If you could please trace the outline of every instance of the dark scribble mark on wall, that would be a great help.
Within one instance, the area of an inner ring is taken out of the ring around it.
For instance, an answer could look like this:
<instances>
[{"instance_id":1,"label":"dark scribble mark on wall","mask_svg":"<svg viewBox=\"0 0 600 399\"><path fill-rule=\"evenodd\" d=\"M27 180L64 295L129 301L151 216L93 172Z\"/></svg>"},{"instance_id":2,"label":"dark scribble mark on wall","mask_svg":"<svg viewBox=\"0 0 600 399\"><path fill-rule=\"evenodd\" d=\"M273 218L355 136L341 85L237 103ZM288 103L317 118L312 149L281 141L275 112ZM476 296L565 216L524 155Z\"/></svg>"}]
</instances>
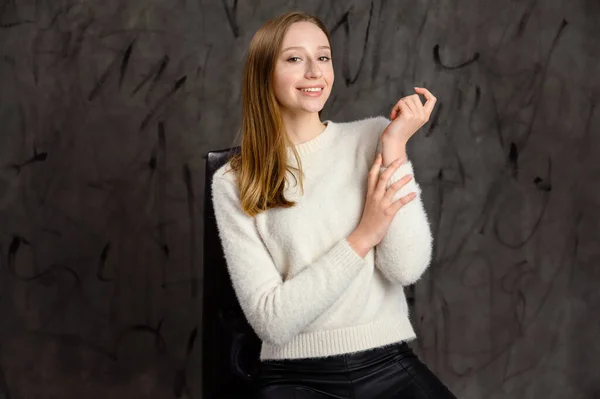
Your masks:
<instances>
[{"instance_id":1,"label":"dark scribble mark on wall","mask_svg":"<svg viewBox=\"0 0 600 399\"><path fill-rule=\"evenodd\" d=\"M360 59L356 73L353 77L350 70L349 51L347 50L343 52L342 64L342 72L346 86L352 86L359 78L363 68L366 56L367 48L373 15L374 2L370 2L369 16ZM346 11L342 16L335 24L333 28L332 27L329 34L333 37L338 30L338 29L343 28L344 41L346 49L350 44L350 30L349 15L350 11Z\"/></svg>"},{"instance_id":2,"label":"dark scribble mark on wall","mask_svg":"<svg viewBox=\"0 0 600 399\"><path fill-rule=\"evenodd\" d=\"M427 129L424 135L427 138L431 136L433 134L439 123L439 119L443 109L444 109L444 105L439 99L436 103L436 107L431 117L427 127L425 128Z\"/></svg>"},{"instance_id":3,"label":"dark scribble mark on wall","mask_svg":"<svg viewBox=\"0 0 600 399\"><path fill-rule=\"evenodd\" d=\"M105 277L104 273L105 273L106 264L108 256L110 252L110 249L111 245L109 241L104 247L101 253L100 257L97 271L96 275L99 281L106 282L114 281L114 277L112 278Z\"/></svg>"},{"instance_id":4,"label":"dark scribble mark on wall","mask_svg":"<svg viewBox=\"0 0 600 399\"><path fill-rule=\"evenodd\" d=\"M17 275L16 268L16 257L21 246L21 242L27 245L30 245L28 241L22 237L14 235L12 238L7 256L7 266L8 270L12 272L15 275Z\"/></svg>"},{"instance_id":5,"label":"dark scribble mark on wall","mask_svg":"<svg viewBox=\"0 0 600 399\"><path fill-rule=\"evenodd\" d=\"M119 85L118 83L119 88L121 88L126 74L131 56L131 54L133 50L134 42L132 42L127 48L124 53L121 64L120 68L119 79Z\"/></svg>"},{"instance_id":6,"label":"dark scribble mark on wall","mask_svg":"<svg viewBox=\"0 0 600 399\"><path fill-rule=\"evenodd\" d=\"M464 105L464 98L463 91L460 87L456 87L455 90L455 94L453 97L455 100L455 106L457 111L463 110L462 109Z\"/></svg>"},{"instance_id":7,"label":"dark scribble mark on wall","mask_svg":"<svg viewBox=\"0 0 600 399\"><path fill-rule=\"evenodd\" d=\"M170 251L166 236L166 225L163 221L167 221L166 212L166 190L167 178L166 173L167 155L165 127L165 123L161 121L157 125L158 131L158 151L157 176L157 186L155 194L157 198L157 219L159 222L157 226L158 230L158 240L163 256L160 261L161 273L161 286L164 287L167 279L167 263Z\"/></svg>"},{"instance_id":8,"label":"dark scribble mark on wall","mask_svg":"<svg viewBox=\"0 0 600 399\"><path fill-rule=\"evenodd\" d=\"M24 24L32 23L35 21L26 20L22 20L20 21L16 21L8 23L0 23L0 28L5 29L14 28L12 27L17 27Z\"/></svg>"},{"instance_id":9,"label":"dark scribble mark on wall","mask_svg":"<svg viewBox=\"0 0 600 399\"><path fill-rule=\"evenodd\" d=\"M519 168L519 151L517 145L512 141L510 145L510 150L508 156L508 165L511 177L518 180Z\"/></svg>"},{"instance_id":10,"label":"dark scribble mark on wall","mask_svg":"<svg viewBox=\"0 0 600 399\"><path fill-rule=\"evenodd\" d=\"M172 96L176 94L185 83L187 76L183 76L177 80L174 84L172 89L160 98L157 102L147 114L144 118L140 125L140 130L144 130L157 112L159 108L167 102Z\"/></svg>"},{"instance_id":11,"label":"dark scribble mark on wall","mask_svg":"<svg viewBox=\"0 0 600 399\"><path fill-rule=\"evenodd\" d=\"M233 0L233 6L231 7L227 5L228 0L221 0L226 14L227 20L235 38L237 39L240 35L240 28L239 24L237 20L238 16L237 9L238 4L238 0Z\"/></svg>"},{"instance_id":12,"label":"dark scribble mark on wall","mask_svg":"<svg viewBox=\"0 0 600 399\"><path fill-rule=\"evenodd\" d=\"M157 64L152 67L149 72L134 89L131 94L134 95L152 78L152 82L147 92L148 97L154 90L157 84L163 76L165 71L169 64L170 59L168 55L164 55Z\"/></svg>"},{"instance_id":13,"label":"dark scribble mark on wall","mask_svg":"<svg viewBox=\"0 0 600 399\"><path fill-rule=\"evenodd\" d=\"M174 379L173 390L176 398L180 398L183 393L191 397L192 396L190 387L189 387L187 379L187 373L189 365L192 359L192 355L194 347L198 334L198 329L194 328L189 335L187 343L185 355L182 367L176 371L176 374Z\"/></svg>"},{"instance_id":14,"label":"dark scribble mark on wall","mask_svg":"<svg viewBox=\"0 0 600 399\"><path fill-rule=\"evenodd\" d=\"M26 166L41 162L46 161L48 154L47 152L42 152L38 153L36 148L34 148L33 153L34 151L34 155L27 160L22 163L18 164L14 164L10 165L11 168L15 170L18 175L20 173L22 168Z\"/></svg>"},{"instance_id":15,"label":"dark scribble mark on wall","mask_svg":"<svg viewBox=\"0 0 600 399\"><path fill-rule=\"evenodd\" d=\"M104 87L110 76L119 57L115 57L112 61L106 68L97 80L93 87L88 96L88 101L94 101L99 94L103 87Z\"/></svg>"},{"instance_id":16,"label":"dark scribble mark on wall","mask_svg":"<svg viewBox=\"0 0 600 399\"><path fill-rule=\"evenodd\" d=\"M552 187L550 183L544 180L538 176L533 180L535 181L533 181L537 188L543 191L548 192L552 190Z\"/></svg>"},{"instance_id":17,"label":"dark scribble mark on wall","mask_svg":"<svg viewBox=\"0 0 600 399\"><path fill-rule=\"evenodd\" d=\"M519 38L522 36L529 21L531 17L533 9L534 9L537 4L537 0L533 0L530 2L532 3L527 6L518 22L518 27L516 33L516 37Z\"/></svg>"},{"instance_id":18,"label":"dark scribble mark on wall","mask_svg":"<svg viewBox=\"0 0 600 399\"><path fill-rule=\"evenodd\" d=\"M478 107L481 100L481 89L479 85L476 85L475 88L475 100L473 106L472 111L475 111Z\"/></svg>"},{"instance_id":19,"label":"dark scribble mark on wall","mask_svg":"<svg viewBox=\"0 0 600 399\"><path fill-rule=\"evenodd\" d=\"M380 73L381 62L385 55L381 53L381 48L379 51L375 51L372 61L371 74L371 83L375 82ZM372 29L376 29L375 36L375 43L382 43L386 38L385 24L374 24ZM386 8L387 4L387 0L381 0L379 10L376 21L383 21L386 16L387 11Z\"/></svg>"},{"instance_id":20,"label":"dark scribble mark on wall","mask_svg":"<svg viewBox=\"0 0 600 399\"><path fill-rule=\"evenodd\" d=\"M543 218L545 215L549 200L549 196L545 195L543 199L542 198L543 203L541 207L538 211L539 212L533 223L533 225L528 232L523 232L524 238L523 236L519 242L517 237L514 236L514 232L508 233L505 237L500 230L500 224L504 222L503 218L506 216L510 209L514 207L513 201L508 198L503 199L506 201L499 203L499 210L493 224L494 234L498 242L507 247L513 249L518 249L522 247L530 241L538 231L542 223ZM506 206L507 211L503 212L503 206ZM508 240L512 237L512 241Z\"/></svg>"},{"instance_id":21,"label":"dark scribble mark on wall","mask_svg":"<svg viewBox=\"0 0 600 399\"><path fill-rule=\"evenodd\" d=\"M138 324L128 327L117 336L114 343L114 348L113 352L115 361L119 359L119 353L121 342L131 335L150 334L154 339L154 348L158 354L164 354L167 349L166 341L161 332L161 330L163 319L158 322L156 327L144 324Z\"/></svg>"},{"instance_id":22,"label":"dark scribble mark on wall","mask_svg":"<svg viewBox=\"0 0 600 399\"><path fill-rule=\"evenodd\" d=\"M440 55L440 45L435 45L433 49L433 58L436 65L444 69L450 70L463 68L475 62L479 59L480 55L478 52L475 52L471 58L457 65L453 66L447 65L442 62Z\"/></svg>"},{"instance_id":23,"label":"dark scribble mark on wall","mask_svg":"<svg viewBox=\"0 0 600 399\"><path fill-rule=\"evenodd\" d=\"M157 157L156 150L153 150L149 161L148 162L148 167L149 167L151 171L151 176L149 177L153 177L157 167Z\"/></svg>"},{"instance_id":24,"label":"dark scribble mark on wall","mask_svg":"<svg viewBox=\"0 0 600 399\"><path fill-rule=\"evenodd\" d=\"M52 264L44 268L42 271L31 273L20 271L17 265L16 257L21 243L27 243L26 240L20 237L14 237L9 248L8 261L8 270L12 276L21 282L35 284L30 286L29 294L35 299L34 293L36 288L53 286L57 287L57 296L52 302L40 304L45 308L44 314L40 318L40 323L41 328L46 327L53 319L65 309L67 303L76 299L75 294L82 300L82 282L78 272L69 266L57 264ZM72 283L73 284L62 286L60 276L71 277Z\"/></svg>"},{"instance_id":25,"label":"dark scribble mark on wall","mask_svg":"<svg viewBox=\"0 0 600 399\"><path fill-rule=\"evenodd\" d=\"M554 37L549 51L543 63L541 73L540 71L539 85L542 86L545 82L547 78L549 66L554 52L558 45L559 41L563 34L564 30L568 25L567 21L563 19ZM528 143L529 138L533 131L533 126L536 119L543 96L540 94L534 97L533 110L527 124L527 127L523 138L519 144L521 149L524 149Z\"/></svg>"}]
</instances>

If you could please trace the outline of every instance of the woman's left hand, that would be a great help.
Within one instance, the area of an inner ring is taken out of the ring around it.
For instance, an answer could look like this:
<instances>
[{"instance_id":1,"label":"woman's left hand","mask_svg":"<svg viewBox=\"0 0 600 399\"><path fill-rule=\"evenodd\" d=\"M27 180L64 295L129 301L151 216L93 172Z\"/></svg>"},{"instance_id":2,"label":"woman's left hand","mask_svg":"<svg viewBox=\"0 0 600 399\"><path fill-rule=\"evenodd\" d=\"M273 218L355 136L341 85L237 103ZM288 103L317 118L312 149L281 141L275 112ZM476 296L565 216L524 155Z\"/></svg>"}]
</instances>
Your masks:
<instances>
[{"instance_id":1,"label":"woman's left hand","mask_svg":"<svg viewBox=\"0 0 600 399\"><path fill-rule=\"evenodd\" d=\"M382 134L382 139L390 138L405 144L415 132L428 122L435 104L437 100L430 91L424 88L415 87L416 92L424 95L427 102L423 105L418 94L414 94L400 99L393 108L390 115L391 122Z\"/></svg>"}]
</instances>

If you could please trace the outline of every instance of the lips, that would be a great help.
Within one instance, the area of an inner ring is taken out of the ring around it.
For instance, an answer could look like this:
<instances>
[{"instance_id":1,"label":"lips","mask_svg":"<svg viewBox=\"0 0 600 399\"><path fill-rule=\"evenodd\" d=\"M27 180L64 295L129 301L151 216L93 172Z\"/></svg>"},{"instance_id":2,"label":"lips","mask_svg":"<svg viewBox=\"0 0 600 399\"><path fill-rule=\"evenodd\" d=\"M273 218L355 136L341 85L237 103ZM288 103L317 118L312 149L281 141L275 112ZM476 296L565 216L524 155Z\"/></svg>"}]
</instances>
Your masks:
<instances>
[{"instance_id":1,"label":"lips","mask_svg":"<svg viewBox=\"0 0 600 399\"><path fill-rule=\"evenodd\" d=\"M310 87L298 88L298 90L302 93L306 95L319 95L324 92L324 87L320 86L315 86L317 87L312 86L314 87Z\"/></svg>"}]
</instances>

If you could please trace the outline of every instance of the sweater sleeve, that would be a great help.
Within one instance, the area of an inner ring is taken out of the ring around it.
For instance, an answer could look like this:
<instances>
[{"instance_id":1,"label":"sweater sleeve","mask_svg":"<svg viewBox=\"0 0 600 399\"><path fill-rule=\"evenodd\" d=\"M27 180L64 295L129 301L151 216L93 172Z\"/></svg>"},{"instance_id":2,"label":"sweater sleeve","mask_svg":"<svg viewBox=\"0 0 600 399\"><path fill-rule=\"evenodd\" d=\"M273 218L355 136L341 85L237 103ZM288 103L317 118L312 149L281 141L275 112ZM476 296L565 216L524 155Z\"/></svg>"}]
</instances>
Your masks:
<instances>
[{"instance_id":1,"label":"sweater sleeve","mask_svg":"<svg viewBox=\"0 0 600 399\"><path fill-rule=\"evenodd\" d=\"M284 344L300 333L312 322L325 311L330 308L359 273L366 261L353 250L345 238L341 239L326 252L292 278L283 280L257 230L254 218L247 215L241 208L238 188L235 182L214 175L212 189L212 197L219 234L232 284L241 308L249 323L262 341L277 345Z\"/></svg>"},{"instance_id":2,"label":"sweater sleeve","mask_svg":"<svg viewBox=\"0 0 600 399\"><path fill-rule=\"evenodd\" d=\"M433 240L427 215L422 200L421 189L414 175L413 165L411 161L407 160L394 173L387 182L387 188L408 174L413 174L413 179L403 187L393 196L392 202L414 191L418 195L397 212L386 234L382 240L375 248L375 265L389 281L403 285L411 285L419 279L430 264L432 254ZM390 122L388 118L383 117L378 118L377 137L378 143L381 134ZM379 173L383 173L387 168L382 166ZM377 147L380 152L381 144L379 143Z\"/></svg>"},{"instance_id":3,"label":"sweater sleeve","mask_svg":"<svg viewBox=\"0 0 600 399\"><path fill-rule=\"evenodd\" d=\"M397 212L386 234L382 240L375 248L375 265L389 281L403 285L410 285L417 281L428 267L431 260L433 240L426 212L422 200L420 187L414 178L398 191L393 198L393 202L412 192L416 192L417 196ZM413 166L411 162L407 161L397 169L388 181L387 187L408 174L413 174Z\"/></svg>"}]
</instances>

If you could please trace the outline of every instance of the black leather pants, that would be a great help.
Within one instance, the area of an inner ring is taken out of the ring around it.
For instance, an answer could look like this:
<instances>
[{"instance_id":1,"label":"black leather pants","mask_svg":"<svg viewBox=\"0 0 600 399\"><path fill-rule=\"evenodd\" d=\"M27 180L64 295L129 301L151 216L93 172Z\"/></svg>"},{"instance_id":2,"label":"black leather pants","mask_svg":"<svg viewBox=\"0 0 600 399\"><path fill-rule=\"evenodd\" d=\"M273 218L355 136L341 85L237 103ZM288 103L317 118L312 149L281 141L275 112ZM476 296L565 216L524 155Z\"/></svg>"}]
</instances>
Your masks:
<instances>
[{"instance_id":1,"label":"black leather pants","mask_svg":"<svg viewBox=\"0 0 600 399\"><path fill-rule=\"evenodd\" d=\"M283 360L266 360L262 362L262 369L258 380L259 386L258 399L311 399L326 398L347 399L426 398L430 399L445 398L456 398L440 380L421 362L405 342L351 354L347 354L324 358Z\"/></svg>"}]
</instances>

